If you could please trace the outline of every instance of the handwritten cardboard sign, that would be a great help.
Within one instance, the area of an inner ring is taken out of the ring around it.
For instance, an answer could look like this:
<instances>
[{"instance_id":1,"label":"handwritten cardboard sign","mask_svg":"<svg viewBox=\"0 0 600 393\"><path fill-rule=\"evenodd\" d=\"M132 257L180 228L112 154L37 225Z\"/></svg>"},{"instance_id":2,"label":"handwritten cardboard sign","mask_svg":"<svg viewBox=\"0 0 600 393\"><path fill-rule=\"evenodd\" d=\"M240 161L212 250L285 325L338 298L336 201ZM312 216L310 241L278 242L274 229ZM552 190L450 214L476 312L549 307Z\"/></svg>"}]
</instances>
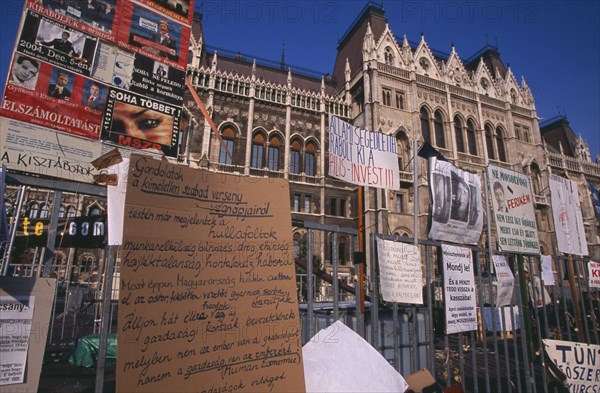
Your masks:
<instances>
[{"instance_id":1,"label":"handwritten cardboard sign","mask_svg":"<svg viewBox=\"0 0 600 393\"><path fill-rule=\"evenodd\" d=\"M128 174L120 274L121 284L119 313L117 371L117 391L176 391L180 392L239 391L305 391L291 232L288 183L282 180L245 178L199 171L132 154Z\"/></svg>"}]
</instances>

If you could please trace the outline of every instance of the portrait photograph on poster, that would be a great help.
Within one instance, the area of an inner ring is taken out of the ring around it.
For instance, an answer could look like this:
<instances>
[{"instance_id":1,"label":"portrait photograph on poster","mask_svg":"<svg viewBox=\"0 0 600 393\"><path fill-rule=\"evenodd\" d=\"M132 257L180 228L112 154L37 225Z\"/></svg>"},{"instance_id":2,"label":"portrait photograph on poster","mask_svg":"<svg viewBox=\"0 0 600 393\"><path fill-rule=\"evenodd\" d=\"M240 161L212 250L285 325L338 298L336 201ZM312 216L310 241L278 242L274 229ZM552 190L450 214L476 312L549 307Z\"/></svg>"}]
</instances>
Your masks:
<instances>
[{"instance_id":1,"label":"portrait photograph on poster","mask_svg":"<svg viewBox=\"0 0 600 393\"><path fill-rule=\"evenodd\" d=\"M111 88L109 91L101 138L119 145L140 149L150 149L157 150L168 156L175 156L177 152L177 144L179 129L179 122L181 115L181 108L139 95Z\"/></svg>"},{"instance_id":2,"label":"portrait photograph on poster","mask_svg":"<svg viewBox=\"0 0 600 393\"><path fill-rule=\"evenodd\" d=\"M28 9L16 50L32 57L86 76L90 76L94 56L98 42L98 38L70 27L44 16Z\"/></svg>"},{"instance_id":3,"label":"portrait photograph on poster","mask_svg":"<svg viewBox=\"0 0 600 393\"><path fill-rule=\"evenodd\" d=\"M178 67L182 69L186 66L187 60L189 37L189 28L182 25L167 17L132 3L123 4L121 17L122 22L118 37L119 44L126 45L129 50L144 54L156 60L165 62L172 66ZM125 26L129 25L129 31Z\"/></svg>"},{"instance_id":4,"label":"portrait photograph on poster","mask_svg":"<svg viewBox=\"0 0 600 393\"><path fill-rule=\"evenodd\" d=\"M40 68L40 62L30 57L19 54L15 54L8 78L8 83L25 88L29 90L35 90Z\"/></svg>"},{"instance_id":5,"label":"portrait photograph on poster","mask_svg":"<svg viewBox=\"0 0 600 393\"><path fill-rule=\"evenodd\" d=\"M10 81L6 86L4 97L0 111L0 115L13 119L50 128L50 129L98 141L100 134L100 127L102 119L102 107L101 103L87 105L83 101L85 95L89 102L90 91L92 82L85 77L41 61L29 58L32 61L22 61L23 64L31 64L31 68L27 73L28 82L36 78L35 86L22 86ZM10 74L23 72L19 70L13 72L13 68L20 67L19 61L25 56L16 53ZM97 84L100 93L107 88ZM35 72L35 66L39 67L35 76L30 75Z\"/></svg>"},{"instance_id":6,"label":"portrait photograph on poster","mask_svg":"<svg viewBox=\"0 0 600 393\"><path fill-rule=\"evenodd\" d=\"M74 26L80 30L96 35L101 38L114 41L117 23L115 17L117 0L90 0L68 1L44 0L27 0L27 6L39 13L55 19L65 20L66 17L71 18L69 25Z\"/></svg>"},{"instance_id":7,"label":"portrait photograph on poster","mask_svg":"<svg viewBox=\"0 0 600 393\"><path fill-rule=\"evenodd\" d=\"M432 197L431 216L429 235L431 239L460 243L475 244L479 239L483 226L483 215L481 195L481 183L479 175L458 169L448 162L439 160L432 156L429 160L430 182L430 193Z\"/></svg>"}]
</instances>

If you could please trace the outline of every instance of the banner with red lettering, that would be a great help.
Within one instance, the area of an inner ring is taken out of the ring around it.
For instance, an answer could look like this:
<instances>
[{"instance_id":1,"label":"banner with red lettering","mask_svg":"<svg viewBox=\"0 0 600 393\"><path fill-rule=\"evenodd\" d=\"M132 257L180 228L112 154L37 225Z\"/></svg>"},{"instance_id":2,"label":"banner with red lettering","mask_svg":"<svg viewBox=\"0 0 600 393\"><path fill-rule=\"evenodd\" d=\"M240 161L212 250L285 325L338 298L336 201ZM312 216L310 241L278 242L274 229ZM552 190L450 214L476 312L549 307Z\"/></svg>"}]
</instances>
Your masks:
<instances>
[{"instance_id":1,"label":"banner with red lettering","mask_svg":"<svg viewBox=\"0 0 600 393\"><path fill-rule=\"evenodd\" d=\"M488 165L487 170L490 191L497 232L498 250L505 251L532 254L540 254L537 226L533 203L530 180L528 176L499 166Z\"/></svg>"},{"instance_id":2,"label":"banner with red lettering","mask_svg":"<svg viewBox=\"0 0 600 393\"><path fill-rule=\"evenodd\" d=\"M395 190L400 190L400 184L396 138L392 135L387 135L381 132L372 132L352 125L339 119L335 116L329 115L329 175L352 184Z\"/></svg>"},{"instance_id":3,"label":"banner with red lettering","mask_svg":"<svg viewBox=\"0 0 600 393\"><path fill-rule=\"evenodd\" d=\"M588 267L589 287L592 288L600 288L600 263L592 261L588 261Z\"/></svg>"},{"instance_id":4,"label":"banner with red lettering","mask_svg":"<svg viewBox=\"0 0 600 393\"><path fill-rule=\"evenodd\" d=\"M69 134L96 140L99 140L101 119L108 87L92 81L80 75L21 54L15 53L4 95L4 99L0 108L0 116L46 127ZM97 92L97 98L93 103L89 101L92 91Z\"/></svg>"}]
</instances>

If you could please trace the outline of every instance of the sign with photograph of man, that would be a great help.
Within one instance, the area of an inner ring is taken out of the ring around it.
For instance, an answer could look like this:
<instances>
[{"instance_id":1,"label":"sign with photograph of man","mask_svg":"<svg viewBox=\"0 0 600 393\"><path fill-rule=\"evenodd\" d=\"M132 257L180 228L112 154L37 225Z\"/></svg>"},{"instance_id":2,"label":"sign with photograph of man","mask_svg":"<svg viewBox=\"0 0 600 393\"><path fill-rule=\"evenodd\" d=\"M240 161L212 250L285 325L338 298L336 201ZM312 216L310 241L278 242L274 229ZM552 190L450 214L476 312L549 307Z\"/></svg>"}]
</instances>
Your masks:
<instances>
[{"instance_id":1,"label":"sign with photograph of man","mask_svg":"<svg viewBox=\"0 0 600 393\"><path fill-rule=\"evenodd\" d=\"M582 256L588 255L588 250L579 197L578 187L576 182L550 173L549 178L549 184L551 192L551 201L555 230L559 251L566 254L572 254Z\"/></svg>"},{"instance_id":2,"label":"sign with photograph of man","mask_svg":"<svg viewBox=\"0 0 600 393\"><path fill-rule=\"evenodd\" d=\"M82 76L34 59L30 59L33 66L28 72L29 77L34 71L35 65L39 66L36 76L35 90L10 82L6 85L3 102L0 108L0 115L9 118L49 128L53 130L90 139L98 140L100 135L100 127L102 119L102 110L86 107L82 100L90 81ZM17 54L11 68L20 67L18 61L24 56Z\"/></svg>"},{"instance_id":3,"label":"sign with photograph of man","mask_svg":"<svg viewBox=\"0 0 600 393\"><path fill-rule=\"evenodd\" d=\"M429 234L430 239L466 244L476 244L481 234L483 226L483 216L481 192L481 183L479 175L458 169L448 162L439 160L435 157L429 157L430 189L432 205L432 210Z\"/></svg>"},{"instance_id":4,"label":"sign with photograph of man","mask_svg":"<svg viewBox=\"0 0 600 393\"><path fill-rule=\"evenodd\" d=\"M21 53L85 76L90 76L95 53L98 42L98 38L67 26L28 9L16 50Z\"/></svg>"},{"instance_id":5,"label":"sign with photograph of man","mask_svg":"<svg viewBox=\"0 0 600 393\"><path fill-rule=\"evenodd\" d=\"M181 25L174 21L131 2L123 3L121 11L121 26L118 35L118 43L125 46L129 50L146 55L153 59L181 69L185 69L187 62L188 48L190 32L189 27Z\"/></svg>"},{"instance_id":6,"label":"sign with photograph of man","mask_svg":"<svg viewBox=\"0 0 600 393\"><path fill-rule=\"evenodd\" d=\"M118 24L115 17L117 0L87 0L67 1L45 0L27 0L27 7L42 15L56 20L60 20L80 30L106 40L115 41L115 37Z\"/></svg>"},{"instance_id":7,"label":"sign with photograph of man","mask_svg":"<svg viewBox=\"0 0 600 393\"><path fill-rule=\"evenodd\" d=\"M101 138L123 146L131 147L137 149L153 149L172 157L176 156L179 127L179 122L181 115L181 108L136 94L111 88L108 94L108 98L102 130Z\"/></svg>"},{"instance_id":8,"label":"sign with photograph of man","mask_svg":"<svg viewBox=\"0 0 600 393\"><path fill-rule=\"evenodd\" d=\"M499 250L519 253L536 254L540 252L536 221L531 190L531 183L528 176L499 166L488 165L487 172L489 183L489 187L496 226Z\"/></svg>"}]
</instances>

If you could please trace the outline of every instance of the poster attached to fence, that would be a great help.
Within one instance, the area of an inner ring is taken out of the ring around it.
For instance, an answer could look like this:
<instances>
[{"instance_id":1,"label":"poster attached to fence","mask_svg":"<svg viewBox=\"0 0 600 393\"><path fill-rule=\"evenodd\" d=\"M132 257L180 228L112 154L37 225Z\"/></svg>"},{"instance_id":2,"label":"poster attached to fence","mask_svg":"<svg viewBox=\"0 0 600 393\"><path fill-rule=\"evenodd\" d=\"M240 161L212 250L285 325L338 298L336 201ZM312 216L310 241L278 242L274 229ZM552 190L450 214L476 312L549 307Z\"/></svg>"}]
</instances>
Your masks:
<instances>
[{"instance_id":1,"label":"poster attached to fence","mask_svg":"<svg viewBox=\"0 0 600 393\"><path fill-rule=\"evenodd\" d=\"M548 255L541 255L541 277L544 282L544 286L551 286L556 284L554 276L552 260L552 256Z\"/></svg>"},{"instance_id":2,"label":"poster attached to fence","mask_svg":"<svg viewBox=\"0 0 600 393\"><path fill-rule=\"evenodd\" d=\"M442 244L442 258L444 277L444 294L445 302L446 334L450 334L475 330L477 329L477 320L475 290L475 285L471 250L467 248Z\"/></svg>"},{"instance_id":3,"label":"poster attached to fence","mask_svg":"<svg viewBox=\"0 0 600 393\"><path fill-rule=\"evenodd\" d=\"M116 380L117 391L234 392L305 391L300 324L296 287L288 183L282 179L256 179L235 177L187 168L135 154L131 156L127 185L120 274L121 284L120 294Z\"/></svg>"},{"instance_id":4,"label":"poster attached to fence","mask_svg":"<svg viewBox=\"0 0 600 393\"><path fill-rule=\"evenodd\" d=\"M380 132L371 132L352 125L339 119L335 116L329 115L329 175L352 184L394 190L400 190L400 185L396 139L393 135L387 135Z\"/></svg>"},{"instance_id":5,"label":"poster attached to fence","mask_svg":"<svg viewBox=\"0 0 600 393\"><path fill-rule=\"evenodd\" d=\"M421 264L420 252L418 246L377 238L377 245L380 279L380 285L382 296L384 301L391 302L417 304L423 304L423 276Z\"/></svg>"},{"instance_id":6,"label":"poster attached to fence","mask_svg":"<svg viewBox=\"0 0 600 393\"><path fill-rule=\"evenodd\" d=\"M600 370L598 367L598 359L600 352L600 345L587 344L583 343L554 340L543 340L544 347L552 362L565 374L567 378L566 382L569 392L587 392L594 393L599 391L600 381Z\"/></svg>"},{"instance_id":7,"label":"poster attached to fence","mask_svg":"<svg viewBox=\"0 0 600 393\"><path fill-rule=\"evenodd\" d=\"M506 257L502 255L493 255L492 258L496 274L497 285L496 302L497 307L507 306L511 304L514 287L514 276L508 264Z\"/></svg>"},{"instance_id":8,"label":"poster attached to fence","mask_svg":"<svg viewBox=\"0 0 600 393\"><path fill-rule=\"evenodd\" d=\"M579 197L578 186L576 182L553 174L549 174L549 184L551 192L551 201L555 230L558 246L558 250L563 253L584 256L588 254L588 250Z\"/></svg>"},{"instance_id":9,"label":"poster attached to fence","mask_svg":"<svg viewBox=\"0 0 600 393\"><path fill-rule=\"evenodd\" d=\"M530 180L526 175L498 166L488 165L487 172L497 232L499 250L520 253L539 254L539 243Z\"/></svg>"},{"instance_id":10,"label":"poster attached to fence","mask_svg":"<svg viewBox=\"0 0 600 393\"><path fill-rule=\"evenodd\" d=\"M589 287L592 288L600 288L600 263L592 261L588 261L588 267Z\"/></svg>"},{"instance_id":11,"label":"poster attached to fence","mask_svg":"<svg viewBox=\"0 0 600 393\"><path fill-rule=\"evenodd\" d=\"M33 313L35 300L35 296L23 297L0 296L0 336L2 339L0 342L0 385L8 385L12 384L23 383L25 374L29 342L29 338L32 328Z\"/></svg>"},{"instance_id":12,"label":"poster attached to fence","mask_svg":"<svg viewBox=\"0 0 600 393\"><path fill-rule=\"evenodd\" d=\"M439 160L435 157L429 157L430 189L432 197L432 210L429 234L431 239L463 244L476 244L481 235L483 224L483 215L481 193L481 181L479 175L465 171L459 169L448 162Z\"/></svg>"}]
</instances>

